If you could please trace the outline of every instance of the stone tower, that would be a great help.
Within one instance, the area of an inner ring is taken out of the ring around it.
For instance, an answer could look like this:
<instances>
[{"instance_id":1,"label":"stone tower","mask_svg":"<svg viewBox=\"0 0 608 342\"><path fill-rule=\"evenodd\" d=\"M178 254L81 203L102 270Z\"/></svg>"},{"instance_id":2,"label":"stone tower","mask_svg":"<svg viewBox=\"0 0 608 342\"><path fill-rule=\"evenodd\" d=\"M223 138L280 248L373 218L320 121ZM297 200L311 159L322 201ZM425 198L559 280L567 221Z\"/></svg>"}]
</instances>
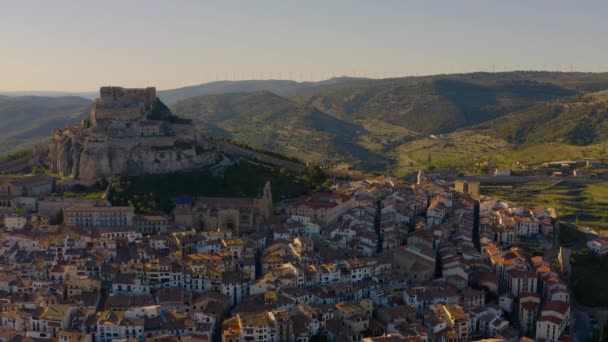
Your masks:
<instances>
[{"instance_id":1,"label":"stone tower","mask_svg":"<svg viewBox=\"0 0 608 342\"><path fill-rule=\"evenodd\" d=\"M271 185L270 181L267 181L264 187L260 204L261 204L260 210L264 219L268 222L272 216L273 210L273 203Z\"/></svg>"},{"instance_id":2,"label":"stone tower","mask_svg":"<svg viewBox=\"0 0 608 342\"><path fill-rule=\"evenodd\" d=\"M424 182L424 173L422 169L420 169L417 176L417 183L415 184L420 185Z\"/></svg>"}]
</instances>

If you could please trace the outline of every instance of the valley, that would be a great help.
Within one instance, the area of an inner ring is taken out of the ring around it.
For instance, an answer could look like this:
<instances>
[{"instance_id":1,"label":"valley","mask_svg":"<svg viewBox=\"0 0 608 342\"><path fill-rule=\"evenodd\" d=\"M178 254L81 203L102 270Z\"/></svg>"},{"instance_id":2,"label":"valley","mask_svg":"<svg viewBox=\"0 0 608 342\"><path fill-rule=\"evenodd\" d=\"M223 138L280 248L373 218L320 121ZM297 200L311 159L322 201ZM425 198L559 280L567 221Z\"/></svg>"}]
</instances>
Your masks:
<instances>
[{"instance_id":1,"label":"valley","mask_svg":"<svg viewBox=\"0 0 608 342\"><path fill-rule=\"evenodd\" d=\"M345 163L364 171L387 171L395 175L406 175L420 168L437 167L455 167L466 173L486 172L491 169L524 166L532 167L548 160L590 157L602 158L606 153L608 137L607 102L608 74L588 73L522 72L441 75L390 79L338 78L319 82L301 82L274 80L222 81L158 92L160 97L176 115L191 119L204 135L228 139L251 147L275 152L310 162L334 165ZM0 115L3 119L0 153L4 153L43 142L53 128L78 123L86 116L88 99L78 97L2 96L0 100Z\"/></svg>"}]
</instances>

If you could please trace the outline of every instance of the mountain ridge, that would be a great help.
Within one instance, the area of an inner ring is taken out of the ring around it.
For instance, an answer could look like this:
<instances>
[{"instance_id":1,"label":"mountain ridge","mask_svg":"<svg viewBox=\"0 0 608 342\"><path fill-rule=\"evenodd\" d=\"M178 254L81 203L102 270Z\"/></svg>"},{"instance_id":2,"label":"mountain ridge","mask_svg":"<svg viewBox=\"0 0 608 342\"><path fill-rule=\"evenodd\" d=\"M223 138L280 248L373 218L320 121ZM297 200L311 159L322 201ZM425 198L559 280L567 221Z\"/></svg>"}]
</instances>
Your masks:
<instances>
[{"instance_id":1,"label":"mountain ridge","mask_svg":"<svg viewBox=\"0 0 608 342\"><path fill-rule=\"evenodd\" d=\"M394 164L399 157L400 146L413 143L428 136L468 130L477 134L484 134L515 145L555 142L582 146L606 141L608 128L603 118L604 112L598 108L604 100L594 100L599 91L608 89L608 74L581 73L529 72L453 74L384 79L339 78L316 82L300 82L280 80L223 81L170 90L174 94L159 92L159 96L187 96L185 89L196 95L167 104L179 115L191 118L207 135L229 138L256 148L263 148L311 161L347 161L370 169L382 169ZM0 118L4 118L5 136L0 139L3 145L11 148L47 138L53 128L79 122L90 100L77 97L8 97L0 95L0 103L18 103L21 109L13 110L0 106ZM576 112L593 123L591 127L578 119ZM67 107L56 112L63 100ZM49 108L37 108L40 103Z\"/></svg>"},{"instance_id":2,"label":"mountain ridge","mask_svg":"<svg viewBox=\"0 0 608 342\"><path fill-rule=\"evenodd\" d=\"M0 97L0 132L1 137L0 151L6 152L23 145L32 145L42 138L48 137L54 128L81 121L87 115L91 105L91 101L76 96L56 97L22 96L20 97Z\"/></svg>"},{"instance_id":3,"label":"mountain ridge","mask_svg":"<svg viewBox=\"0 0 608 342\"><path fill-rule=\"evenodd\" d=\"M579 146L584 146L608 141L608 92L600 92L581 95L552 102L543 102L521 111L517 111L503 117L474 126L473 129L516 144L546 143L551 142L566 143Z\"/></svg>"}]
</instances>

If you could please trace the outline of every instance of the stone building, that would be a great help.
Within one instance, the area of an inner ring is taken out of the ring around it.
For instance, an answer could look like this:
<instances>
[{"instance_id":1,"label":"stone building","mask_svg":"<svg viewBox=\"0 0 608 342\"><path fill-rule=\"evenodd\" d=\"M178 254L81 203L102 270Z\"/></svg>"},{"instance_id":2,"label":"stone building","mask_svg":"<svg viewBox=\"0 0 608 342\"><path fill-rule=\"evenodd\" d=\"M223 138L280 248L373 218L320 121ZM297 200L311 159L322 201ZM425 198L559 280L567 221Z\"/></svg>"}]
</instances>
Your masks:
<instances>
[{"instance_id":1,"label":"stone building","mask_svg":"<svg viewBox=\"0 0 608 342\"><path fill-rule=\"evenodd\" d=\"M45 174L22 177L4 177L0 178L0 196L15 197L23 196L34 197L40 197L50 195L53 191L53 185L54 183L53 178Z\"/></svg>"},{"instance_id":2,"label":"stone building","mask_svg":"<svg viewBox=\"0 0 608 342\"><path fill-rule=\"evenodd\" d=\"M64 212L64 216L65 224L69 226L90 227L121 227L133 225L134 207L106 206L75 206L66 209Z\"/></svg>"},{"instance_id":3,"label":"stone building","mask_svg":"<svg viewBox=\"0 0 608 342\"><path fill-rule=\"evenodd\" d=\"M274 342L279 340L279 335L277 332L277 321L273 312L269 311L262 311L264 312L244 313L240 313L224 321L222 325L222 341L227 342L254 341Z\"/></svg>"},{"instance_id":4,"label":"stone building","mask_svg":"<svg viewBox=\"0 0 608 342\"><path fill-rule=\"evenodd\" d=\"M528 336L535 336L536 322L540 306L541 300L540 296L536 293L520 293L519 304L519 325L520 331L523 335Z\"/></svg>"},{"instance_id":5,"label":"stone building","mask_svg":"<svg viewBox=\"0 0 608 342\"><path fill-rule=\"evenodd\" d=\"M340 217L349 210L355 207L356 203L356 198L353 196L335 193L318 192L307 196L301 196L293 203L287 207L287 213L291 216L301 216L308 217L315 220L323 225L327 226L338 221L339 216Z\"/></svg>"},{"instance_id":6,"label":"stone building","mask_svg":"<svg viewBox=\"0 0 608 342\"><path fill-rule=\"evenodd\" d=\"M256 230L260 227L262 223L270 221L273 211L273 204L271 187L270 182L266 182L261 195L255 198L230 198L208 197L201 197L194 199L182 196L176 200L176 207L174 211L175 220L178 224L197 227L203 230L212 230L217 229L230 230L237 232Z\"/></svg>"},{"instance_id":7,"label":"stone building","mask_svg":"<svg viewBox=\"0 0 608 342\"><path fill-rule=\"evenodd\" d=\"M458 180L457 181L456 179L454 188L457 192L468 195L473 199L478 199L480 194L480 183L476 181Z\"/></svg>"},{"instance_id":8,"label":"stone building","mask_svg":"<svg viewBox=\"0 0 608 342\"><path fill-rule=\"evenodd\" d=\"M4 176L0 177L0 209L5 208L17 208L24 209L29 212L36 212L39 199L49 195L53 192L55 183L53 178L45 174L19 177Z\"/></svg>"},{"instance_id":9,"label":"stone building","mask_svg":"<svg viewBox=\"0 0 608 342\"><path fill-rule=\"evenodd\" d=\"M81 124L55 130L50 142L48 164L50 170L60 175L88 182L92 182L99 178L106 178L121 174L135 175L149 173L163 173L195 169L211 165L217 161L219 154L214 143L208 139L204 138L188 120L176 118L171 112L156 96L155 88L132 89L117 87L101 87L99 96L93 104L90 117L84 120Z\"/></svg>"},{"instance_id":10,"label":"stone building","mask_svg":"<svg viewBox=\"0 0 608 342\"><path fill-rule=\"evenodd\" d=\"M398 249L394 252L392 261L393 267L399 275L402 275L404 279L413 284L422 284L432 280L435 274L436 260L436 255L433 249L420 244L409 244Z\"/></svg>"},{"instance_id":11,"label":"stone building","mask_svg":"<svg viewBox=\"0 0 608 342\"><path fill-rule=\"evenodd\" d=\"M449 327L455 332L456 336L455 341L470 341L469 333L470 329L469 315L460 305L452 304L445 305L437 304L435 308L440 316L447 321Z\"/></svg>"}]
</instances>

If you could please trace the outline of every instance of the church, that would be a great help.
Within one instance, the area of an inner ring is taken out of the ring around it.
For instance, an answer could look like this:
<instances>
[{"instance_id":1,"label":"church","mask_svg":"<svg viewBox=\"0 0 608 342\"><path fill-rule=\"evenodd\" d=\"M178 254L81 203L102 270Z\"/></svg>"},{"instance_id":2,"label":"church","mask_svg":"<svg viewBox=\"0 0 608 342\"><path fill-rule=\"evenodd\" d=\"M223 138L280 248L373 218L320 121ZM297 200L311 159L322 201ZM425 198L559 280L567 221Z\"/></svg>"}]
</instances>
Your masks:
<instances>
[{"instance_id":1,"label":"church","mask_svg":"<svg viewBox=\"0 0 608 342\"><path fill-rule=\"evenodd\" d=\"M204 197L192 198L188 196L179 196L176 200L176 206L174 213L176 223L187 226L192 226L198 229L205 230L212 230L216 229L227 230L231 230L235 233L248 232L259 230L263 224L269 222L273 213L273 202L270 182L266 182L262 192L257 198L236 198Z\"/></svg>"}]
</instances>

